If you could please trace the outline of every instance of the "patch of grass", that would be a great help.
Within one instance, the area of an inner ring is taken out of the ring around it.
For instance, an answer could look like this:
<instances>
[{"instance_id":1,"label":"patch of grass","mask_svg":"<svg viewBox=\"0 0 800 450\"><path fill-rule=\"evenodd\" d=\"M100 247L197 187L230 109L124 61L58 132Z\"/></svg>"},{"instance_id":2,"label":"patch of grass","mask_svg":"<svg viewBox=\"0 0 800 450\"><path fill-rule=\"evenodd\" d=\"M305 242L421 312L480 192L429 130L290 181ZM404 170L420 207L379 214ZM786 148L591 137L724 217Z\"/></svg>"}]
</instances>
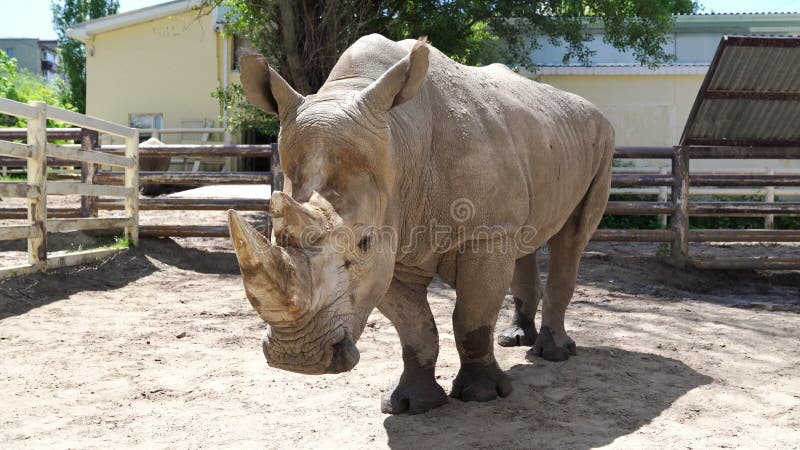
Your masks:
<instances>
[{"instance_id":1,"label":"patch of grass","mask_svg":"<svg viewBox=\"0 0 800 450\"><path fill-rule=\"evenodd\" d=\"M93 249L122 249L131 247L131 243L129 237L124 235L116 235L112 236L105 236L96 238L96 245Z\"/></svg>"},{"instance_id":2,"label":"patch of grass","mask_svg":"<svg viewBox=\"0 0 800 450\"><path fill-rule=\"evenodd\" d=\"M26 175L13 174L11 175L0 175L0 182L13 182L26 181Z\"/></svg>"}]
</instances>

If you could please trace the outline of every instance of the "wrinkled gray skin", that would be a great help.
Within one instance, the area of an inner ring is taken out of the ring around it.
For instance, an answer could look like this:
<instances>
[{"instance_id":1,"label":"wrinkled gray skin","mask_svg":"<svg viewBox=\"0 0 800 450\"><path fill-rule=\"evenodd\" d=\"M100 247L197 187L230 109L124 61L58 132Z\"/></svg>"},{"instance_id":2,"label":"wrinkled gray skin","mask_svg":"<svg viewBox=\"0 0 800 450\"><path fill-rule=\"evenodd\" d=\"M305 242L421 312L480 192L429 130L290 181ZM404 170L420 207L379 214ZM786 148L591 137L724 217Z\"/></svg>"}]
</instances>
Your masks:
<instances>
[{"instance_id":1,"label":"wrinkled gray skin","mask_svg":"<svg viewBox=\"0 0 800 450\"><path fill-rule=\"evenodd\" d=\"M614 132L608 121L586 100L519 76L500 64L476 69L457 64L423 41L393 42L375 34L359 39L342 56L319 93L302 97L256 55L242 58L242 82L249 102L278 116L281 122L279 152L287 180L285 191L274 193L270 204L276 243L269 242L234 212L230 212L231 231L249 301L269 327L263 338L264 352L270 366L311 374L348 371L359 361L355 343L375 306L394 323L402 343L404 370L398 382L383 397L384 413L420 413L448 402L444 392L435 380L434 370L438 352L438 334L426 297L426 288L436 274L458 293L452 321L461 365L450 395L463 400L487 401L510 393L512 387L493 356L493 328L506 291L511 287L517 302L517 325L502 333L501 345L535 344L529 355L560 361L575 353L575 345L564 329L564 314L574 290L581 252L601 219L610 187ZM541 330L538 336L532 322L539 299L535 249L550 242L550 272L543 298Z\"/></svg>"}]
</instances>

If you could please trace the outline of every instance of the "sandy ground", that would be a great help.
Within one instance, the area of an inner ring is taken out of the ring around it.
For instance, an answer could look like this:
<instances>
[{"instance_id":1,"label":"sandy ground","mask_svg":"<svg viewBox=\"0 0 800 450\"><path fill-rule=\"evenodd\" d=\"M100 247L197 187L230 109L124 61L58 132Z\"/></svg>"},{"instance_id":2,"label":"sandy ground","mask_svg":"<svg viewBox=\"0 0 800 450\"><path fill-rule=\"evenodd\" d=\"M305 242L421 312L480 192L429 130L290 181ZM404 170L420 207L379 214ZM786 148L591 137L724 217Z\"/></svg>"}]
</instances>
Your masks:
<instances>
[{"instance_id":1,"label":"sandy ground","mask_svg":"<svg viewBox=\"0 0 800 450\"><path fill-rule=\"evenodd\" d=\"M170 448L596 448L800 448L800 272L677 271L653 259L629 256L655 254L656 245L593 244L583 262L578 290L568 313L567 326L579 346L578 355L563 363L525 362L525 348L495 348L498 362L511 378L515 389L508 398L482 404L456 401L421 416L391 416L380 413L379 395L402 371L400 344L390 323L376 311L359 343L361 362L351 373L306 377L267 367L258 341L264 327L246 302L231 245L224 239L149 240L98 265L0 281L0 448L98 448L121 447ZM459 366L450 319L455 299L453 290L438 282L429 287L429 298L440 330L441 349L437 381L448 391ZM5 244L0 263L24 249ZM497 326L508 324L511 305L508 301ZM794 252L797 247L773 247L767 251ZM70 242L93 239L70 234Z\"/></svg>"}]
</instances>

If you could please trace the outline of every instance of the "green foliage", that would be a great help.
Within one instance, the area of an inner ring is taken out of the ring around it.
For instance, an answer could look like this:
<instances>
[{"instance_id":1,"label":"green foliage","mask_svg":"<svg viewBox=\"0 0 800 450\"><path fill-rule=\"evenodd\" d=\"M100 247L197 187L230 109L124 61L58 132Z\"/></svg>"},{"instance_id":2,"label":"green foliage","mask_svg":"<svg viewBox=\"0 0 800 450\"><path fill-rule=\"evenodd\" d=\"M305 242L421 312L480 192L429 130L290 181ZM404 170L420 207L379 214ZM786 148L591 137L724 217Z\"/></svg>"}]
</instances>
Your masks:
<instances>
[{"instance_id":1,"label":"green foliage","mask_svg":"<svg viewBox=\"0 0 800 450\"><path fill-rule=\"evenodd\" d=\"M51 6L53 24L58 37L58 47L61 60L59 70L66 80L66 85L62 92L62 102L74 105L78 112L85 113L86 83L85 63L86 59L84 43L71 39L65 34L68 28L79 23L117 13L119 6L118 0L54 0Z\"/></svg>"},{"instance_id":2,"label":"green foliage","mask_svg":"<svg viewBox=\"0 0 800 450\"><path fill-rule=\"evenodd\" d=\"M229 86L225 89L219 87L210 95L218 101L221 109L227 112L227 128L232 132L250 130L255 130L267 136L277 138L279 127L279 123L276 117L264 112L250 104L246 99L241 85L234 83Z\"/></svg>"},{"instance_id":3,"label":"green foliage","mask_svg":"<svg viewBox=\"0 0 800 450\"><path fill-rule=\"evenodd\" d=\"M469 64L482 65L497 61L534 70L536 63L532 58L532 51L540 45L534 36L545 36L553 43L563 42L568 47L563 61L573 59L588 65L593 54L586 45L591 38L591 26L601 26L605 29L604 41L623 51L632 51L637 61L646 66L653 66L671 59L671 55L663 50L673 24L671 14L676 13L691 13L699 6L690 0L544 0L536 1L502 0L495 1L445 0L404 1L404 0L382 2L386 8L378 20L385 27L389 37L402 38L427 35L440 50Z\"/></svg>"},{"instance_id":4,"label":"green foliage","mask_svg":"<svg viewBox=\"0 0 800 450\"><path fill-rule=\"evenodd\" d=\"M272 0L205 0L211 4L230 7L227 17L228 31L245 35L292 84L302 87L303 81L293 79L296 74L287 68L286 53L295 50L312 71L311 90L316 91L342 51L361 35L377 32L394 39L414 38L426 35L436 47L453 58L467 64L480 65L497 62L533 69L532 51L540 45L535 36L544 36L553 43L563 42L568 49L563 59L588 64L593 53L587 47L592 27L604 27L604 41L621 50L631 51L640 63L650 67L670 60L673 56L664 50L670 39L674 13L690 13L697 10L699 4L690 0L384 0L367 2L352 0L339 2L302 0L291 2ZM308 28L335 29L338 34L351 37L344 42L319 38L304 31ZM289 17L294 26L296 46L286 40L283 28Z\"/></svg>"},{"instance_id":5,"label":"green foliage","mask_svg":"<svg viewBox=\"0 0 800 450\"><path fill-rule=\"evenodd\" d=\"M73 109L71 105L62 103L57 84L49 84L41 77L26 70L19 70L15 59L9 57L0 49L0 97L26 103L30 101L42 101L52 105L68 109ZM26 119L0 114L0 127L26 127ZM48 127L64 127L68 125L52 121L48 121Z\"/></svg>"},{"instance_id":6,"label":"green foliage","mask_svg":"<svg viewBox=\"0 0 800 450\"><path fill-rule=\"evenodd\" d=\"M0 182L13 182L24 181L27 179L25 174L10 174L8 175L0 175Z\"/></svg>"},{"instance_id":7,"label":"green foliage","mask_svg":"<svg viewBox=\"0 0 800 450\"><path fill-rule=\"evenodd\" d=\"M17 76L17 64L15 59L9 58L5 52L0 49L0 98L5 98L13 100L19 100L16 84ZM14 117L0 114L0 127L8 127L15 126L17 119Z\"/></svg>"},{"instance_id":8,"label":"green foliage","mask_svg":"<svg viewBox=\"0 0 800 450\"><path fill-rule=\"evenodd\" d=\"M631 51L639 62L650 67L670 60L673 56L665 51L673 24L672 13L693 13L699 6L691 0L339 0L204 0L207 5L228 7L226 33L244 36L302 95L317 92L341 53L359 37L371 33L381 33L394 40L426 36L440 50L459 62L476 66L496 62L534 70L533 50L540 46L535 36L543 36L550 42L567 44L564 59L589 64L593 53L586 44L593 38L592 31L605 27L604 40L622 51ZM237 103L228 103L231 107L240 108ZM217 93L216 98L228 97Z\"/></svg>"},{"instance_id":9,"label":"green foliage","mask_svg":"<svg viewBox=\"0 0 800 450\"><path fill-rule=\"evenodd\" d=\"M666 243L661 243L658 247L656 252L656 256L669 256L671 252L670 249L670 245Z\"/></svg>"},{"instance_id":10,"label":"green foliage","mask_svg":"<svg viewBox=\"0 0 800 450\"><path fill-rule=\"evenodd\" d=\"M93 250L106 249L114 249L131 248L131 242L128 236L124 235L114 235L112 236L101 236L96 238L95 244L92 248ZM79 250L83 250L81 247Z\"/></svg>"}]
</instances>

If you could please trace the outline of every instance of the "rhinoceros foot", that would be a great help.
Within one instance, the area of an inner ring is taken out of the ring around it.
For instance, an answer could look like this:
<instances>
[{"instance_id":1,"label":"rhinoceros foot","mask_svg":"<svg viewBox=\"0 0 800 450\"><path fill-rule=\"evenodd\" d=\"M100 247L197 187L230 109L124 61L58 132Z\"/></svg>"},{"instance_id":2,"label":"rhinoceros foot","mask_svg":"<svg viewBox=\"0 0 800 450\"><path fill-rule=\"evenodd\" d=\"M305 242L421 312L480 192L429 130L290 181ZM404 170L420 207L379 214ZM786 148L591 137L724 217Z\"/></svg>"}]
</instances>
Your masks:
<instances>
[{"instance_id":1,"label":"rhinoceros foot","mask_svg":"<svg viewBox=\"0 0 800 450\"><path fill-rule=\"evenodd\" d=\"M423 413L430 410L448 403L448 398L443 388L436 382L433 369L420 369L411 371L406 370L398 381L383 394L381 401L381 409L383 413L392 414L408 413L412 415Z\"/></svg>"},{"instance_id":2,"label":"rhinoceros foot","mask_svg":"<svg viewBox=\"0 0 800 450\"><path fill-rule=\"evenodd\" d=\"M512 325L501 332L498 336L497 341L498 345L505 347L526 346L532 346L536 342L538 335L534 326L523 327L516 325Z\"/></svg>"},{"instance_id":3,"label":"rhinoceros foot","mask_svg":"<svg viewBox=\"0 0 800 450\"><path fill-rule=\"evenodd\" d=\"M512 389L510 381L507 375L501 371L496 362L489 364L462 364L461 368L454 381L450 396L465 401L478 401L483 402L496 399L498 396L505 397L509 395Z\"/></svg>"},{"instance_id":4,"label":"rhinoceros foot","mask_svg":"<svg viewBox=\"0 0 800 450\"><path fill-rule=\"evenodd\" d=\"M539 335L535 342L534 347L527 352L526 357L527 361L534 361L536 357L541 357L546 360L551 361L564 361L569 359L570 355L576 355L576 344L565 334L560 340L564 342L560 344L548 326L542 326Z\"/></svg>"}]
</instances>

